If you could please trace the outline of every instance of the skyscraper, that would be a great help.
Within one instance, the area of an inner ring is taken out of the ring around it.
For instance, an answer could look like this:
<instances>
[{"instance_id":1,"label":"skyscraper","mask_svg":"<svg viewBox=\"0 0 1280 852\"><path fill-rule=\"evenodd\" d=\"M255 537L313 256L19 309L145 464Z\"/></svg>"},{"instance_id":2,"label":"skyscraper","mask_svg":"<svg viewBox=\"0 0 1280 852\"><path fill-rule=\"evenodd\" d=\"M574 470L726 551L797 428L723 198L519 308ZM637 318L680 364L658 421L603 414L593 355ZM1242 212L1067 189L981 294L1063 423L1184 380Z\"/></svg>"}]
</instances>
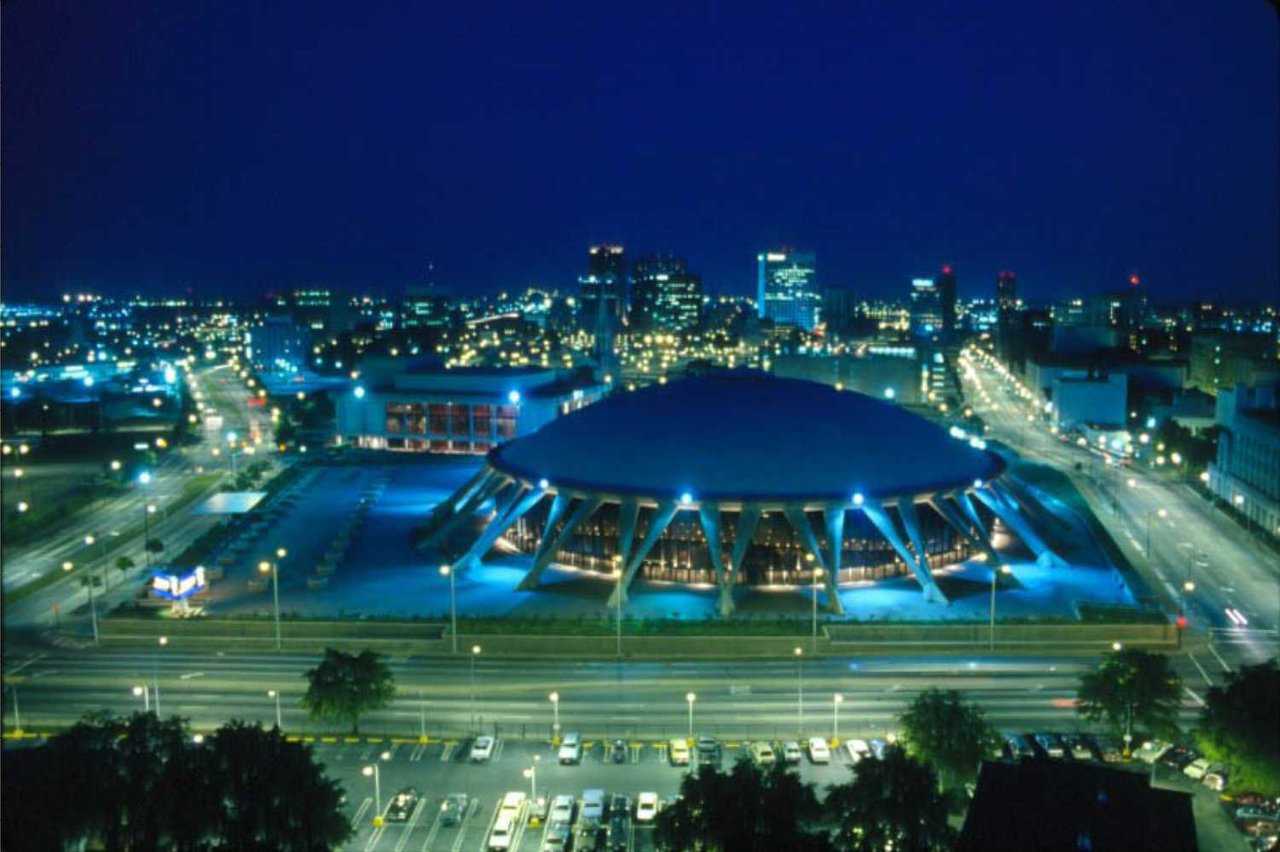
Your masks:
<instances>
[{"instance_id":1,"label":"skyscraper","mask_svg":"<svg viewBox=\"0 0 1280 852\"><path fill-rule=\"evenodd\" d=\"M696 325L700 318L702 299L701 277L689 272L684 259L668 255L653 255L636 261L633 269L631 322L634 326L642 330L655 329L670 331L686 330Z\"/></svg>"},{"instance_id":2,"label":"skyscraper","mask_svg":"<svg viewBox=\"0 0 1280 852\"><path fill-rule=\"evenodd\" d=\"M943 332L943 308L939 290L933 279L925 278L915 278L911 284L910 319L911 333L914 337L922 339L934 339Z\"/></svg>"},{"instance_id":3,"label":"skyscraper","mask_svg":"<svg viewBox=\"0 0 1280 852\"><path fill-rule=\"evenodd\" d=\"M950 338L956 330L956 303L957 299L956 278L953 267L949 264L944 264L936 281L941 310L942 321L941 325L944 336Z\"/></svg>"},{"instance_id":4,"label":"skyscraper","mask_svg":"<svg viewBox=\"0 0 1280 852\"><path fill-rule=\"evenodd\" d=\"M1002 325L1006 324L1006 319L1011 317L1016 307L1017 301L1017 284L1015 274L1011 271L1006 270L998 273L996 281L996 299L999 322Z\"/></svg>"},{"instance_id":5,"label":"skyscraper","mask_svg":"<svg viewBox=\"0 0 1280 852\"><path fill-rule=\"evenodd\" d=\"M796 326L811 332L820 322L821 297L816 284L816 260L814 254L779 250L757 254L757 301L759 318L772 320L775 324Z\"/></svg>"},{"instance_id":6,"label":"skyscraper","mask_svg":"<svg viewBox=\"0 0 1280 852\"><path fill-rule=\"evenodd\" d=\"M580 276L579 323L582 328L593 331L599 326L601 311L616 323L622 319L622 299L625 288L625 263L623 246L604 244L589 247L586 275Z\"/></svg>"}]
</instances>

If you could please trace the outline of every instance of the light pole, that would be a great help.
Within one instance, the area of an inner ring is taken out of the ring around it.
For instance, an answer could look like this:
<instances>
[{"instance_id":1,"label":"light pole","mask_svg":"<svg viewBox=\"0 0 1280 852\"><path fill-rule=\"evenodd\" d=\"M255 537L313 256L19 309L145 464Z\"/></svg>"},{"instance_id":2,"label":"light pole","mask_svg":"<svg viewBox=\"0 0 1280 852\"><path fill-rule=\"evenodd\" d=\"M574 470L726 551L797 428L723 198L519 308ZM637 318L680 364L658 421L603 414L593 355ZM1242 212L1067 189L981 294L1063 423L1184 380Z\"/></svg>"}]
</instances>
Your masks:
<instances>
[{"instance_id":1,"label":"light pole","mask_svg":"<svg viewBox=\"0 0 1280 852\"><path fill-rule=\"evenodd\" d=\"M144 702L144 712L150 712L150 693L149 688L145 685L136 685L132 687L132 694L136 697L142 697Z\"/></svg>"},{"instance_id":2,"label":"light pole","mask_svg":"<svg viewBox=\"0 0 1280 852\"><path fill-rule=\"evenodd\" d=\"M87 573L83 580L85 585L88 590L88 594L91 612L91 622L94 645L98 644L99 638L98 623L96 613L96 600L93 589L94 582L94 578L91 573ZM64 561L61 566L62 570L67 573L71 573L74 569L74 564L70 561ZM85 538L91 541L92 537L90 536Z\"/></svg>"},{"instance_id":3,"label":"light pole","mask_svg":"<svg viewBox=\"0 0 1280 852\"><path fill-rule=\"evenodd\" d=\"M482 650L480 645L473 645L471 648L470 661L470 698L471 726L473 730L476 728L476 710L475 706L476 698L476 684L475 680L476 660Z\"/></svg>"},{"instance_id":4,"label":"light pole","mask_svg":"<svg viewBox=\"0 0 1280 852\"><path fill-rule=\"evenodd\" d=\"M685 698L688 706L688 741L691 745L693 741L693 720L694 704L696 700L696 694L691 691L686 694Z\"/></svg>"},{"instance_id":5,"label":"light pole","mask_svg":"<svg viewBox=\"0 0 1280 852\"><path fill-rule=\"evenodd\" d=\"M616 587L615 598L616 644L616 655L620 661L622 657L622 632L621 628L622 618L622 591L621 587L623 574L620 555L614 555L614 561L615 565L613 573L615 578Z\"/></svg>"},{"instance_id":6,"label":"light pole","mask_svg":"<svg viewBox=\"0 0 1280 852\"><path fill-rule=\"evenodd\" d=\"M14 712L14 735L21 735L22 731L19 705L16 684L12 684L11 690Z\"/></svg>"},{"instance_id":7,"label":"light pole","mask_svg":"<svg viewBox=\"0 0 1280 852\"><path fill-rule=\"evenodd\" d=\"M282 723L281 700L279 690L272 689L267 692L268 697L273 698L275 705L276 728L282 731Z\"/></svg>"},{"instance_id":8,"label":"light pole","mask_svg":"<svg viewBox=\"0 0 1280 852\"><path fill-rule=\"evenodd\" d=\"M838 714L839 708L844 699L842 694L836 692L833 696L833 728L832 747L839 747L838 726Z\"/></svg>"},{"instance_id":9,"label":"light pole","mask_svg":"<svg viewBox=\"0 0 1280 852\"><path fill-rule=\"evenodd\" d=\"M276 651L282 650L278 588L278 581L279 561L274 563L264 560L258 566L260 573L264 574L270 574L272 580L275 636ZM282 547L276 550L277 560L282 560L287 554L287 550Z\"/></svg>"},{"instance_id":10,"label":"light pole","mask_svg":"<svg viewBox=\"0 0 1280 852\"><path fill-rule=\"evenodd\" d=\"M159 651L168 644L168 637L161 635L157 641L157 647L153 656L153 683L155 711L158 718L161 714L160 703L160 693L158 681L158 663Z\"/></svg>"},{"instance_id":11,"label":"light pole","mask_svg":"<svg viewBox=\"0 0 1280 852\"><path fill-rule=\"evenodd\" d=\"M803 737L803 649L797 645L794 649L794 653L797 663L797 708L798 734Z\"/></svg>"},{"instance_id":12,"label":"light pole","mask_svg":"<svg viewBox=\"0 0 1280 852\"><path fill-rule=\"evenodd\" d=\"M1166 509L1159 508L1153 511L1149 510L1146 514L1146 534L1145 551L1146 559L1149 563L1151 559L1151 540L1152 516L1157 515L1162 519L1166 518L1168 514Z\"/></svg>"},{"instance_id":13,"label":"light pole","mask_svg":"<svg viewBox=\"0 0 1280 852\"><path fill-rule=\"evenodd\" d=\"M811 653L816 654L817 639L818 633L817 627L818 623L818 586L823 574L823 568L814 565L812 572L811 593L812 610ZM814 558L812 553L806 555L807 562L813 563Z\"/></svg>"},{"instance_id":14,"label":"light pole","mask_svg":"<svg viewBox=\"0 0 1280 852\"><path fill-rule=\"evenodd\" d=\"M379 764L375 762L362 768L362 774L367 777L372 777L374 781L375 805L375 814L373 818L373 825L380 828L384 822L382 813L380 791L380 777ZM383 752L382 759L386 759L389 756L387 752Z\"/></svg>"},{"instance_id":15,"label":"light pole","mask_svg":"<svg viewBox=\"0 0 1280 852\"><path fill-rule=\"evenodd\" d=\"M536 800L536 768L541 755L534 755L532 765L524 770L524 777L529 778L531 783L530 802Z\"/></svg>"},{"instance_id":16,"label":"light pole","mask_svg":"<svg viewBox=\"0 0 1280 852\"><path fill-rule=\"evenodd\" d=\"M156 512L157 508L155 504L149 503L145 505L144 516L144 549L148 570L152 565L149 528L150 516Z\"/></svg>"},{"instance_id":17,"label":"light pole","mask_svg":"<svg viewBox=\"0 0 1280 852\"><path fill-rule=\"evenodd\" d=\"M990 601L989 630L989 648L994 651L995 645L995 627L997 578L1001 574L1011 574L1011 568L1006 565L1001 565L998 569L993 566L991 578Z\"/></svg>"},{"instance_id":18,"label":"light pole","mask_svg":"<svg viewBox=\"0 0 1280 852\"><path fill-rule=\"evenodd\" d=\"M558 692L554 691L550 693L549 698L553 708L552 745L558 745L560 741L559 735L560 727L558 707L559 707L560 696Z\"/></svg>"},{"instance_id":19,"label":"light pole","mask_svg":"<svg viewBox=\"0 0 1280 852\"><path fill-rule=\"evenodd\" d=\"M450 593L451 627L452 645L452 653L456 655L458 651L457 615L456 606L456 595L454 573L450 565L441 565L439 569L440 574L449 578Z\"/></svg>"}]
</instances>

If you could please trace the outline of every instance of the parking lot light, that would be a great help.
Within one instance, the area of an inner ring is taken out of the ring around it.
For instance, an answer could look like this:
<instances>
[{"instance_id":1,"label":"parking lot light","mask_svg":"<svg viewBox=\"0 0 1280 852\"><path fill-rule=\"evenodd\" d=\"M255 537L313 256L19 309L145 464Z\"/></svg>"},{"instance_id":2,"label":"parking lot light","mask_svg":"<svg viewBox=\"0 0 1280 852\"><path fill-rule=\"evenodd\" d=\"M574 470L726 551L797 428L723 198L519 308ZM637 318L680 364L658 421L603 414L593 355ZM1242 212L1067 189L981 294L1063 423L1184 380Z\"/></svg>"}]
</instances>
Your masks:
<instances>
[{"instance_id":1,"label":"parking lot light","mask_svg":"<svg viewBox=\"0 0 1280 852\"><path fill-rule=\"evenodd\" d=\"M840 743L838 735L838 712L840 706L844 700L842 693L835 693L833 696L833 735L831 744L833 748L838 747Z\"/></svg>"},{"instance_id":2,"label":"parking lot light","mask_svg":"<svg viewBox=\"0 0 1280 852\"><path fill-rule=\"evenodd\" d=\"M693 715L694 705L697 695L691 691L686 694L685 698L688 706L688 741L691 748L694 742L693 733Z\"/></svg>"},{"instance_id":3,"label":"parking lot light","mask_svg":"<svg viewBox=\"0 0 1280 852\"><path fill-rule=\"evenodd\" d=\"M366 777L372 777L374 782L375 802L375 810L373 820L374 827L382 827L383 821L380 793L380 776L378 764L374 763L363 767L362 774Z\"/></svg>"},{"instance_id":4,"label":"parking lot light","mask_svg":"<svg viewBox=\"0 0 1280 852\"><path fill-rule=\"evenodd\" d=\"M560 740L559 734L560 726L558 709L560 696L558 692L554 691L550 693L549 698L553 708L553 728L552 745L558 745Z\"/></svg>"}]
</instances>

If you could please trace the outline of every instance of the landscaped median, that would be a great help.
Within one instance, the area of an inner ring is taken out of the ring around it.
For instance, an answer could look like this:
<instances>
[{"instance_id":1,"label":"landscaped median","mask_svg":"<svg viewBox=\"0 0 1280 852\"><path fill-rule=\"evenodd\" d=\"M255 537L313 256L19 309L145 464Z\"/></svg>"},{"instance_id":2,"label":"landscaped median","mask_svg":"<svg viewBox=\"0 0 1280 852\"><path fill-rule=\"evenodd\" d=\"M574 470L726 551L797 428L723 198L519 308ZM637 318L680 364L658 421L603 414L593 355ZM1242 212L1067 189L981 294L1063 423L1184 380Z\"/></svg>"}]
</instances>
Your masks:
<instances>
[{"instance_id":1,"label":"landscaped median","mask_svg":"<svg viewBox=\"0 0 1280 852\"><path fill-rule=\"evenodd\" d=\"M986 623L843 623L822 625L815 644L805 622L779 619L762 622L649 620L624 622L622 649L624 657L661 659L700 658L738 659L791 657L799 646L808 654L839 656L864 653L970 653L990 650L991 632ZM462 652L479 643L487 657L537 657L612 658L616 656L615 628L609 620L532 619L528 620L460 619L457 648ZM292 652L310 652L332 647L352 651L369 649L388 654L448 656L455 650L447 619L400 620L380 619L320 620L285 617L281 621L281 647ZM1167 651L1178 647L1178 632L1174 624L1130 622L1088 623L1053 621L996 624L995 649L1002 653L1096 654L1116 644ZM102 642L115 645L152 644L163 634L175 645L251 650L275 649L275 626L272 617L174 619L129 613L113 615L101 621Z\"/></svg>"}]
</instances>

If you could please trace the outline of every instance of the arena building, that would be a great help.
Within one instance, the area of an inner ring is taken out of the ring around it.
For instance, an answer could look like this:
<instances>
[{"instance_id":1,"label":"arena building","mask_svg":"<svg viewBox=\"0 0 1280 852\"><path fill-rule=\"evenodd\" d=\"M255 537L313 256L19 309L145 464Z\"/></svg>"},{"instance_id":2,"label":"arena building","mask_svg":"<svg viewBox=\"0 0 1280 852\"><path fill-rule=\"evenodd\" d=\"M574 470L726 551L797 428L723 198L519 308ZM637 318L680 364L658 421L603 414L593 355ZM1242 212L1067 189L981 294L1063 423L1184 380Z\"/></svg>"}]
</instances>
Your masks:
<instances>
[{"instance_id":1,"label":"arena building","mask_svg":"<svg viewBox=\"0 0 1280 852\"><path fill-rule=\"evenodd\" d=\"M1025 521L1014 497L1001 483L1004 462L978 440L958 439L940 427L887 401L817 383L739 371L686 379L611 396L492 449L482 470L435 510L432 541L440 543L478 516L485 519L478 536L455 563L455 571L475 566L501 538L533 557L520 588L534 588L550 563L611 576L617 582L610 604L623 603L635 578L718 588L721 614L733 611L735 589L822 584L828 610L843 612L837 586L911 573L929 601L947 602L932 572L980 553L1000 562L991 542L991 526L997 518L1044 563L1058 559Z\"/></svg>"}]
</instances>

